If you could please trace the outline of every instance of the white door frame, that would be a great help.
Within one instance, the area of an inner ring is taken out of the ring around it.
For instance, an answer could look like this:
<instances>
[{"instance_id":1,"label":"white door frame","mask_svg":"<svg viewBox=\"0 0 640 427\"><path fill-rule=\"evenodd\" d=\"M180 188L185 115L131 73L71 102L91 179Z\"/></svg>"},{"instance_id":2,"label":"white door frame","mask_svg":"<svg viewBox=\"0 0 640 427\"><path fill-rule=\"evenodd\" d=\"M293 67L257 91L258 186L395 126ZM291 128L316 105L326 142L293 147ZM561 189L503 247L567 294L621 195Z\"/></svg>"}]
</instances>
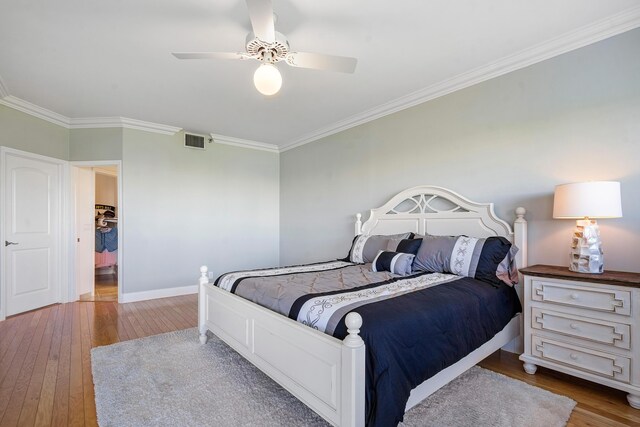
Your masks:
<instances>
[{"instance_id":1,"label":"white door frame","mask_svg":"<svg viewBox=\"0 0 640 427\"><path fill-rule=\"evenodd\" d=\"M87 168L71 166L71 175L74 200L75 226L75 238L73 242L76 249L75 255L76 259L75 269L76 289L75 296L79 299L81 295L90 290L91 296L95 296L95 253L84 253L85 257L78 253L80 247L87 251L92 247L95 252L95 198L96 193L94 168ZM85 270L90 277L90 282L91 286L88 290L83 284L78 283L80 276L84 280L89 278L84 274L79 275L79 270ZM84 220L89 220L91 224L78 222L78 216L81 211L83 216L89 214ZM79 238L86 240L84 245L78 245ZM92 225L93 230L85 230L84 227L88 225ZM87 191L92 194L82 194L80 188ZM84 180L88 178L88 182L84 183L77 182L81 179ZM85 262L86 265L79 266L77 262ZM89 203L82 206L78 203ZM78 196L82 196L80 202ZM90 237L86 234L92 234ZM82 228L80 231L78 227Z\"/></svg>"},{"instance_id":2,"label":"white door frame","mask_svg":"<svg viewBox=\"0 0 640 427\"><path fill-rule=\"evenodd\" d=\"M69 235L69 223L63 219L69 217L69 197L68 186L70 181L69 176L70 169L67 161L59 159L36 154L3 146L0 146L0 165L2 165L2 173L0 173L0 212L4 212L5 204L5 195L4 188L5 180L4 167L6 155L11 154L31 159L44 161L58 165L60 189L60 196L59 204L60 208L59 227L60 231L59 238L59 246L60 250L59 259L59 276L58 281L59 285L57 302L65 302L69 301L68 287L64 286L65 278L69 276L68 264L64 261L69 257L69 240L65 237ZM4 242L5 238L4 221L1 221L0 230L0 321L4 320L6 316L7 286L4 275L5 267L5 249Z\"/></svg>"},{"instance_id":3,"label":"white door frame","mask_svg":"<svg viewBox=\"0 0 640 427\"><path fill-rule=\"evenodd\" d=\"M104 160L100 161L70 161L71 167L90 167L111 166L116 166L117 170L117 180L118 202L117 210L118 226L118 253L117 257L118 267L118 301L122 301L123 289L123 257L123 234L124 226L123 207L124 201L122 171L122 160ZM66 241L69 246L68 269L67 275L69 284L67 292L76 300L78 299L75 275L76 247L75 243L76 229L75 207L75 183L70 181L67 190L70 195L69 199L68 212L70 212L68 223L69 231Z\"/></svg>"}]
</instances>

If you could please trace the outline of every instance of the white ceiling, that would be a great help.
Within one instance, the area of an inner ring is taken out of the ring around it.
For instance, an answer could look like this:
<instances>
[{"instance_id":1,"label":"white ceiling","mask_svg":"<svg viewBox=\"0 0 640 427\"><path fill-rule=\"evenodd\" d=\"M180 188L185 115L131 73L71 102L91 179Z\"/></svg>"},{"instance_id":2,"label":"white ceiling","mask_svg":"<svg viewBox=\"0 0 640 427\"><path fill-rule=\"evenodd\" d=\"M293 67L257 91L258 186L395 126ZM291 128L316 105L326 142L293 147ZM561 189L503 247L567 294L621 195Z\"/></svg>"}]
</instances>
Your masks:
<instances>
[{"instance_id":1,"label":"white ceiling","mask_svg":"<svg viewBox=\"0 0 640 427\"><path fill-rule=\"evenodd\" d=\"M284 80L281 92L270 98L260 95L253 86L252 77L257 61L179 61L169 53L175 51L242 51L250 26L245 0L55 0L0 0L0 74L9 94L71 118L119 116L180 127L202 133L214 133L287 147L385 110L391 110L416 94L436 93L437 85L479 68L498 62L504 66L514 54L548 49L552 54L585 34L597 33L598 37L578 43L585 44L607 36L608 27L624 18L635 17L630 26L638 26L638 0L416 0L394 1L351 0L272 0L278 19L276 29L287 36L293 50L358 57L359 63L353 75L279 66Z\"/></svg>"}]
</instances>

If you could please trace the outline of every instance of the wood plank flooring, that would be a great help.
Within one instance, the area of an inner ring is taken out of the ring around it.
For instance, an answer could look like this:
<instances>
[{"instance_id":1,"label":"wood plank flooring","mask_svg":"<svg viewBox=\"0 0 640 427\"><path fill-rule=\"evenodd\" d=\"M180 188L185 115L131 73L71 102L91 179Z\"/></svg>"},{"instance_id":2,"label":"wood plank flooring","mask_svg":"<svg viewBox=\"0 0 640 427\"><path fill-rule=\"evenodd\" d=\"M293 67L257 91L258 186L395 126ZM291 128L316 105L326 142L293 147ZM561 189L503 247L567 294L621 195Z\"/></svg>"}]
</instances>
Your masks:
<instances>
[{"instance_id":1,"label":"wood plank flooring","mask_svg":"<svg viewBox=\"0 0 640 427\"><path fill-rule=\"evenodd\" d=\"M56 305L11 317L0 323L0 426L97 426L90 355L91 348L131 339L197 326L197 295L184 296L125 304L114 302L78 302Z\"/></svg>"},{"instance_id":2,"label":"wood plank flooring","mask_svg":"<svg viewBox=\"0 0 640 427\"><path fill-rule=\"evenodd\" d=\"M479 365L486 368L550 391L554 393L567 396L576 401L577 405L573 412L568 424L569 427L586 426L640 426L640 410L634 409L629 406L626 399L626 393L544 368L539 367L535 375L526 374L522 368L522 363L518 359L517 355L508 352L498 351L483 361Z\"/></svg>"},{"instance_id":3,"label":"wood plank flooring","mask_svg":"<svg viewBox=\"0 0 640 427\"><path fill-rule=\"evenodd\" d=\"M118 298L118 291L117 274L109 274L107 275L96 275L95 278L94 293L92 296L91 292L81 295L79 299L82 301L108 301L117 302Z\"/></svg>"},{"instance_id":4,"label":"wood plank flooring","mask_svg":"<svg viewBox=\"0 0 640 427\"><path fill-rule=\"evenodd\" d=\"M51 306L12 317L0 323L0 426L97 426L90 355L91 348L117 342L197 326L197 295L184 296L125 304L110 302L78 302ZM602 426L615 427L631 425L640 426L640 411L628 406L624 393L542 368L533 376L524 373L516 355L499 351L483 361L481 366L576 400L578 404L569 421L569 426Z\"/></svg>"}]
</instances>

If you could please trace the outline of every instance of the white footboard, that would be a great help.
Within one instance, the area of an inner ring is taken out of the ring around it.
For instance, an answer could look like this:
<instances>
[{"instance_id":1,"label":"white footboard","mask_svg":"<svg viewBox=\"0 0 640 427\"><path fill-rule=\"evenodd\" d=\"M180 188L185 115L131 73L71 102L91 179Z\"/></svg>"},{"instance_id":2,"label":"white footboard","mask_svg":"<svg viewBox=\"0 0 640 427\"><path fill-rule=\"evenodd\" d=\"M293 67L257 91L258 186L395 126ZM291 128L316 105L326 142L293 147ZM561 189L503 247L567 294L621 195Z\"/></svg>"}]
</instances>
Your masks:
<instances>
[{"instance_id":1,"label":"white footboard","mask_svg":"<svg viewBox=\"0 0 640 427\"><path fill-rule=\"evenodd\" d=\"M356 312L348 313L346 320L349 335L341 341L243 299L208 283L206 276L207 268L202 266L199 296L199 330L201 343L206 343L206 331L211 331L235 350L334 426L364 426L365 360L364 342L358 334L363 319Z\"/></svg>"}]
</instances>

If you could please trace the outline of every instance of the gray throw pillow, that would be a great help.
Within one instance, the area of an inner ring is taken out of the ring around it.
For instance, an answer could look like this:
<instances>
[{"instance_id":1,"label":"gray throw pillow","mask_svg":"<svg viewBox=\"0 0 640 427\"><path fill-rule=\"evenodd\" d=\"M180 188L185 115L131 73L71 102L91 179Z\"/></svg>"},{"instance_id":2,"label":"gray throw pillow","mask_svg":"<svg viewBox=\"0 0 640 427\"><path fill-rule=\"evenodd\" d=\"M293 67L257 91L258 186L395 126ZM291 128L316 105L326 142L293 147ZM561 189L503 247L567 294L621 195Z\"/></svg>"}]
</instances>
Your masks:
<instances>
[{"instance_id":1,"label":"gray throw pillow","mask_svg":"<svg viewBox=\"0 0 640 427\"><path fill-rule=\"evenodd\" d=\"M422 236L422 242L413 264L413 271L420 271L450 273L465 277L471 277L489 283L497 285L503 283L512 286L518 282L517 267L515 261L515 256L518 250L515 246L504 237L496 236L484 238L477 238L465 236L428 236Z\"/></svg>"},{"instance_id":2,"label":"gray throw pillow","mask_svg":"<svg viewBox=\"0 0 640 427\"><path fill-rule=\"evenodd\" d=\"M420 271L437 272L441 273L450 272L451 256L458 237L459 236L439 236L425 235L421 245L416 255L413 266L413 271ZM417 235L416 237L422 237Z\"/></svg>"},{"instance_id":3,"label":"gray throw pillow","mask_svg":"<svg viewBox=\"0 0 640 427\"><path fill-rule=\"evenodd\" d=\"M357 263L368 263L372 262L379 252L386 250L390 239L408 239L414 233L409 232L405 233L392 235L359 235L354 240L349 255L349 261Z\"/></svg>"}]
</instances>

